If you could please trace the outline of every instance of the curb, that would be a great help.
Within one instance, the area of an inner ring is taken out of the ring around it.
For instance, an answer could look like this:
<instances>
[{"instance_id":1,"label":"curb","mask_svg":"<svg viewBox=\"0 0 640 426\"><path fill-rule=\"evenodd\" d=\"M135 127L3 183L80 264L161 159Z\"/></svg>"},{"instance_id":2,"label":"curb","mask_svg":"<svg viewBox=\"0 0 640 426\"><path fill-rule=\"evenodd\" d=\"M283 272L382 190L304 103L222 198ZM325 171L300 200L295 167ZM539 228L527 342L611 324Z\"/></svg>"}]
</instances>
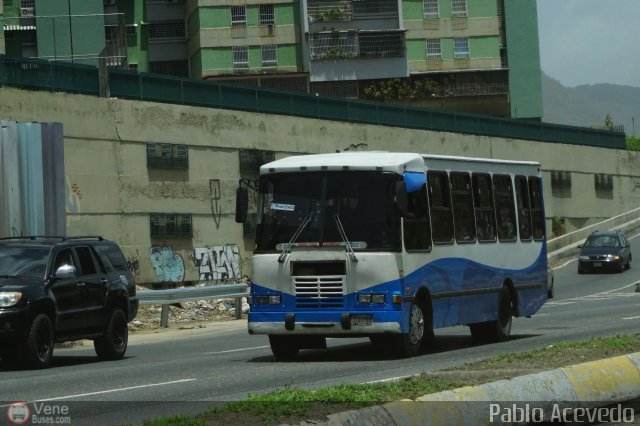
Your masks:
<instances>
[{"instance_id":1,"label":"curb","mask_svg":"<svg viewBox=\"0 0 640 426\"><path fill-rule=\"evenodd\" d=\"M465 387L423 396L415 400L394 401L380 406L376 406L329 415L326 422L304 422L300 425L324 425L328 426L347 425L476 425L489 423L489 407L487 402L509 402L509 406L516 403L520 407L529 402L544 409L545 417L554 409L594 408L631 400L640 397L640 352L616 357L583 363L542 372L488 383L482 385ZM456 404L439 404L419 402L446 402L456 402Z\"/></svg>"}]
</instances>

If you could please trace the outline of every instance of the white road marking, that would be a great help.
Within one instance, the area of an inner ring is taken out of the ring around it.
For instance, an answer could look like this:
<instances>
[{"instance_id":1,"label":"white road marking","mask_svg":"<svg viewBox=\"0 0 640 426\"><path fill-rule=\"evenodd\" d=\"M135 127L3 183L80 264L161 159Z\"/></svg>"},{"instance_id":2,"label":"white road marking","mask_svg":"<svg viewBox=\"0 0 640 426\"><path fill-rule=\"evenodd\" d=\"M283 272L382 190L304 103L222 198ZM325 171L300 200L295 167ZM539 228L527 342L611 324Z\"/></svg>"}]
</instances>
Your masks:
<instances>
[{"instance_id":1,"label":"white road marking","mask_svg":"<svg viewBox=\"0 0 640 426\"><path fill-rule=\"evenodd\" d=\"M639 319L640 317L640 316L637 316L633 317L629 317L623 318L621 319L626 320Z\"/></svg>"},{"instance_id":2,"label":"white road marking","mask_svg":"<svg viewBox=\"0 0 640 426\"><path fill-rule=\"evenodd\" d=\"M39 399L31 401L28 403L39 402L43 402L61 400L103 394L110 393L119 392L136 389L146 388L188 382L195 381L198 379L192 378L188 379L184 379L166 382L150 384L120 388L113 389L86 393L49 398ZM9 405L0 405L0 407L8 407Z\"/></svg>"},{"instance_id":3,"label":"white road marking","mask_svg":"<svg viewBox=\"0 0 640 426\"><path fill-rule=\"evenodd\" d=\"M204 355L214 355L228 353L238 352L251 350L267 348L269 347L269 345L265 345L265 346L252 347L248 348L243 348L231 350L212 352L204 353Z\"/></svg>"}]
</instances>

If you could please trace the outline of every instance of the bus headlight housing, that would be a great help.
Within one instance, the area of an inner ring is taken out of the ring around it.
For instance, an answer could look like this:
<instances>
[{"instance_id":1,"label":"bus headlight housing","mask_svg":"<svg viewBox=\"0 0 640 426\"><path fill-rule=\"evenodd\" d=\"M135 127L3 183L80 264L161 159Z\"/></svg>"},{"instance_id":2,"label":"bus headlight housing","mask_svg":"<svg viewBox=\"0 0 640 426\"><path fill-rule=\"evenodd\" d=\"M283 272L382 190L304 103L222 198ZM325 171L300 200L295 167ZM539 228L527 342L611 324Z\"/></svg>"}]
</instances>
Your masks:
<instances>
[{"instance_id":1,"label":"bus headlight housing","mask_svg":"<svg viewBox=\"0 0 640 426\"><path fill-rule=\"evenodd\" d=\"M373 294L372 297L372 303L377 304L384 304L385 302L385 295L383 294Z\"/></svg>"},{"instance_id":2,"label":"bus headlight housing","mask_svg":"<svg viewBox=\"0 0 640 426\"><path fill-rule=\"evenodd\" d=\"M281 304L281 296L279 295L258 295L260 296L256 296L256 304L260 305L271 304Z\"/></svg>"},{"instance_id":3,"label":"bus headlight housing","mask_svg":"<svg viewBox=\"0 0 640 426\"><path fill-rule=\"evenodd\" d=\"M363 304L384 304L385 302L385 295L383 294L359 294L358 297L358 303Z\"/></svg>"},{"instance_id":4,"label":"bus headlight housing","mask_svg":"<svg viewBox=\"0 0 640 426\"><path fill-rule=\"evenodd\" d=\"M358 303L363 304L370 304L371 302L371 294L359 294L358 297Z\"/></svg>"}]
</instances>

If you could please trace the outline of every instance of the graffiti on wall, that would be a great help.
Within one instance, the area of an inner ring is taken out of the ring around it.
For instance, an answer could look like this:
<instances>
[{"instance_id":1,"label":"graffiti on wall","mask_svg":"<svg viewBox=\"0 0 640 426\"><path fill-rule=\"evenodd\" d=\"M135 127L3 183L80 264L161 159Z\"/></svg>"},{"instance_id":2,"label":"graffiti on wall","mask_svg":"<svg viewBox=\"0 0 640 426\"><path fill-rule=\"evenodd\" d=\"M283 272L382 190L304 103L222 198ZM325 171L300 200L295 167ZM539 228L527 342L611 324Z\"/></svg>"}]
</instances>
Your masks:
<instances>
[{"instance_id":1,"label":"graffiti on wall","mask_svg":"<svg viewBox=\"0 0 640 426\"><path fill-rule=\"evenodd\" d=\"M220 246L211 246L194 249L194 262L199 274L199 280L203 281L207 280L224 281L234 279L240 279L241 275L239 247L233 245L224 245Z\"/></svg>"},{"instance_id":2,"label":"graffiti on wall","mask_svg":"<svg viewBox=\"0 0 640 426\"><path fill-rule=\"evenodd\" d=\"M80 213L80 202L83 196L81 191L79 185L73 183L73 184L66 180L66 209L67 213L76 214Z\"/></svg>"},{"instance_id":3,"label":"graffiti on wall","mask_svg":"<svg viewBox=\"0 0 640 426\"><path fill-rule=\"evenodd\" d=\"M216 229L219 229L220 225L221 218L222 212L219 202L221 198L220 181L219 179L210 179L210 190L212 206L212 213Z\"/></svg>"},{"instance_id":4,"label":"graffiti on wall","mask_svg":"<svg viewBox=\"0 0 640 426\"><path fill-rule=\"evenodd\" d=\"M150 260L156 275L159 282L164 282L179 283L184 280L185 270L183 258L177 252L176 254L171 246L164 246L160 247L152 247L150 250Z\"/></svg>"}]
</instances>

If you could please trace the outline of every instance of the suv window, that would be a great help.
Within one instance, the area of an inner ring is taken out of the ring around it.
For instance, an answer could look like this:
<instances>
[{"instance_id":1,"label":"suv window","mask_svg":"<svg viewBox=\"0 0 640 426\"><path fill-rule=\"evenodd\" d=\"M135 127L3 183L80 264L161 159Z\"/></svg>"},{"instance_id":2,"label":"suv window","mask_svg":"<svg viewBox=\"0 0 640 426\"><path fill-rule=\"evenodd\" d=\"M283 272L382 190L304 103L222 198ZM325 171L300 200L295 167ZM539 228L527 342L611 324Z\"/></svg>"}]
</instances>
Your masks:
<instances>
[{"instance_id":1,"label":"suv window","mask_svg":"<svg viewBox=\"0 0 640 426\"><path fill-rule=\"evenodd\" d=\"M95 248L98 253L102 258L104 262L104 265L108 272L125 272L130 271L126 260L120 249L116 246L110 245L96 245Z\"/></svg>"},{"instance_id":2,"label":"suv window","mask_svg":"<svg viewBox=\"0 0 640 426\"><path fill-rule=\"evenodd\" d=\"M93 275L97 273L96 266L93 255L89 247L76 247L76 253L78 257L81 268L81 275Z\"/></svg>"},{"instance_id":3,"label":"suv window","mask_svg":"<svg viewBox=\"0 0 640 426\"><path fill-rule=\"evenodd\" d=\"M72 251L69 247L58 252L55 259L54 264L53 271L54 273L59 268L64 265L68 265L75 266L73 259Z\"/></svg>"}]
</instances>

